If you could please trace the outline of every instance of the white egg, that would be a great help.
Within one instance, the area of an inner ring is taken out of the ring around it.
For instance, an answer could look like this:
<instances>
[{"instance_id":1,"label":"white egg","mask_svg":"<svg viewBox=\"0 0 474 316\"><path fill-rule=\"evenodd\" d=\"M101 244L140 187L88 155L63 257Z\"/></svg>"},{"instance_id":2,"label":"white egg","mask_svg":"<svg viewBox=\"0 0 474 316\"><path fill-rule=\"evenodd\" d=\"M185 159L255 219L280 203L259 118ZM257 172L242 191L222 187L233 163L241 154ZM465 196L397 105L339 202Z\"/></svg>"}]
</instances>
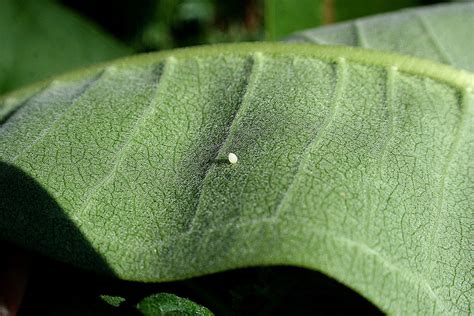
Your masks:
<instances>
[{"instance_id":1,"label":"white egg","mask_svg":"<svg viewBox=\"0 0 474 316\"><path fill-rule=\"evenodd\" d=\"M228 158L229 162L232 164L233 164L237 163L238 159L236 155L233 153L229 153Z\"/></svg>"}]
</instances>

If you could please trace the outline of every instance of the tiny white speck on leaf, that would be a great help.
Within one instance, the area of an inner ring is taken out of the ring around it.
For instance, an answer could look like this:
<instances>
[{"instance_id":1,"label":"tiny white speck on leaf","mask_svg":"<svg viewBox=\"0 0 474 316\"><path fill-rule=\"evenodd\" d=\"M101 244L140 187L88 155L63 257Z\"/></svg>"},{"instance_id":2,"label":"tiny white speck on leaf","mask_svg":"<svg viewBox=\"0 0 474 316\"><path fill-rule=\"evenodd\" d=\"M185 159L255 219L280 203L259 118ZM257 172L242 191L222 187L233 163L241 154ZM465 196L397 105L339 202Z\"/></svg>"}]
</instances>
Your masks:
<instances>
[{"instance_id":1,"label":"tiny white speck on leaf","mask_svg":"<svg viewBox=\"0 0 474 316\"><path fill-rule=\"evenodd\" d=\"M238 159L236 155L233 153L229 153L228 158L229 162L232 164L233 164L237 163Z\"/></svg>"}]
</instances>

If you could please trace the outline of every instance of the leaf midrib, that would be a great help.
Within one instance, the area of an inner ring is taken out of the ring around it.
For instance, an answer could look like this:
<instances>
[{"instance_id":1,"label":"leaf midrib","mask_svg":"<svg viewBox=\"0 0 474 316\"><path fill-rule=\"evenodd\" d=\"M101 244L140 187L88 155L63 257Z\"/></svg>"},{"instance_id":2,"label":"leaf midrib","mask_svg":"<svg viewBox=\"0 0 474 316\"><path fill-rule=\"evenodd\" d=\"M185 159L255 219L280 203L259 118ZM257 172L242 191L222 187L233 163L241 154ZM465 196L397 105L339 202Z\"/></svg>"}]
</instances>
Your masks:
<instances>
[{"instance_id":1,"label":"leaf midrib","mask_svg":"<svg viewBox=\"0 0 474 316\"><path fill-rule=\"evenodd\" d=\"M253 85L257 79L253 77L256 76L260 73L254 69L259 70L262 62L262 56L258 54L254 54L250 56L251 64L250 69L246 75L245 84L243 88L244 92L242 98L228 127L226 128L227 132L224 137L219 146L215 149L214 159L217 160L220 154L221 150L223 146L228 140L240 117L247 107L247 101L248 95L253 92ZM202 199L202 193L204 184L214 164L208 163L199 187L197 194L197 202L193 205L195 205L192 212L192 217L186 230L185 234L189 234L193 231L194 223L196 219L197 211L201 205Z\"/></svg>"}]
</instances>

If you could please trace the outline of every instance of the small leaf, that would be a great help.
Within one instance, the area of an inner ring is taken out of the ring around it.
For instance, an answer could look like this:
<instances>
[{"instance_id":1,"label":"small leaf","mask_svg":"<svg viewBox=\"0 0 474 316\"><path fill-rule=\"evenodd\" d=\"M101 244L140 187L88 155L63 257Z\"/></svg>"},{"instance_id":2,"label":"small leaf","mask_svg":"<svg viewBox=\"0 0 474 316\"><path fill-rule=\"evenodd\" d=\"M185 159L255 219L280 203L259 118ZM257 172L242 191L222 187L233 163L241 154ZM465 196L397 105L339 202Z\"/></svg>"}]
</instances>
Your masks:
<instances>
[{"instance_id":1,"label":"small leaf","mask_svg":"<svg viewBox=\"0 0 474 316\"><path fill-rule=\"evenodd\" d=\"M359 46L361 47L394 52L430 59L451 65L474 72L474 40L472 32L474 28L474 3L460 3L458 4L447 4L403 10L398 12L375 16L299 32L287 40L294 42L310 42L319 44Z\"/></svg>"},{"instance_id":2,"label":"small leaf","mask_svg":"<svg viewBox=\"0 0 474 316\"><path fill-rule=\"evenodd\" d=\"M193 302L187 299L182 298L172 294L164 293L160 293L148 297L144 299L137 305L137 309L145 316L170 316L172 315L177 316L181 315L185 316L210 316L214 315L208 309Z\"/></svg>"},{"instance_id":3,"label":"small leaf","mask_svg":"<svg viewBox=\"0 0 474 316\"><path fill-rule=\"evenodd\" d=\"M264 265L294 265L319 270L356 290L386 311L395 314L469 314L471 310L470 286L472 221L474 152L474 75L429 60L354 48L282 44L237 44L185 49L129 58L75 73L20 91L0 101L10 103L0 129L0 238L86 268L103 271L78 244L70 228L64 230L51 205L57 205L119 278L143 281L169 281L241 267ZM29 175L50 197L50 201L38 200L14 172ZM239 157L236 164L228 163L229 152Z\"/></svg>"},{"instance_id":4,"label":"small leaf","mask_svg":"<svg viewBox=\"0 0 474 316\"><path fill-rule=\"evenodd\" d=\"M101 295L100 298L108 304L114 307L119 307L121 303L125 301L125 298L124 298L117 296Z\"/></svg>"}]
</instances>

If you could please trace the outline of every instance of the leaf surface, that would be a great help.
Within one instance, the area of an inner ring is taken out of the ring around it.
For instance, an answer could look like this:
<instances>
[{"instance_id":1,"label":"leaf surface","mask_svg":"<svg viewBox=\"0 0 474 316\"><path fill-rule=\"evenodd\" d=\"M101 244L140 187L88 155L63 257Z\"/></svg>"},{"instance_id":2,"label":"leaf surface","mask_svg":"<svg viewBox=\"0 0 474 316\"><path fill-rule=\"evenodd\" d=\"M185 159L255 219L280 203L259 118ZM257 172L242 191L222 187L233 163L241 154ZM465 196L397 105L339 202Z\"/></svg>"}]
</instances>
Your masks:
<instances>
[{"instance_id":1,"label":"leaf surface","mask_svg":"<svg viewBox=\"0 0 474 316\"><path fill-rule=\"evenodd\" d=\"M296 31L325 24L330 24L339 21L347 20L378 13L396 10L405 7L418 5L419 1L415 0L392 0L388 1L372 0L355 0L347 1L321 0L317 1L311 0L300 0L296 1L286 0L264 0L264 13L266 40L280 40L282 37L287 36Z\"/></svg>"},{"instance_id":2,"label":"leaf surface","mask_svg":"<svg viewBox=\"0 0 474 316\"><path fill-rule=\"evenodd\" d=\"M34 82L55 74L76 68L126 55L130 53L128 49L101 31L92 24L52 1L46 0L2 0L0 4L0 36L1 40L0 61L0 94L26 84Z\"/></svg>"},{"instance_id":3,"label":"leaf surface","mask_svg":"<svg viewBox=\"0 0 474 316\"><path fill-rule=\"evenodd\" d=\"M458 3L456 4L447 4L403 10L395 13L384 14L304 31L296 33L288 39L289 41L304 42L310 42L320 44L357 46L361 47L394 52L430 59L471 71L474 71L474 3Z\"/></svg>"},{"instance_id":4,"label":"leaf surface","mask_svg":"<svg viewBox=\"0 0 474 316\"><path fill-rule=\"evenodd\" d=\"M33 193L22 193L22 184L9 169L16 168L31 177L82 233L118 277L131 280L152 281L174 280L241 267L261 265L295 265L322 271L358 291L384 310L396 314L470 314L472 302L470 279L472 254L469 250L472 233L474 126L473 75L431 61L361 49L289 44L239 44L179 50L130 58L57 78L48 84L40 84L0 100L13 106L14 112L5 112L0 130L0 195L0 237L67 262L102 271L69 238L69 233L55 224L56 217L44 203L38 206ZM239 162L230 165L227 159L229 152L236 153Z\"/></svg>"}]
</instances>

